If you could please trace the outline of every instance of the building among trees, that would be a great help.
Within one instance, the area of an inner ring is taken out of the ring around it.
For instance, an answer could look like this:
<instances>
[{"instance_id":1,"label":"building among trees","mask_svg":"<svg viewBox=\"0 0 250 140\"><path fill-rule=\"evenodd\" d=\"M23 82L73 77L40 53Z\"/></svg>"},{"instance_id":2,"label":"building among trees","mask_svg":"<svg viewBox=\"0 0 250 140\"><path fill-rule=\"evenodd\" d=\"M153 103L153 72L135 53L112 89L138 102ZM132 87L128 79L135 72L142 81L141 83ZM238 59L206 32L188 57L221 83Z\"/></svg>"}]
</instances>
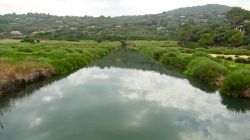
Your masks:
<instances>
[{"instance_id":1,"label":"building among trees","mask_svg":"<svg viewBox=\"0 0 250 140\"><path fill-rule=\"evenodd\" d=\"M13 39L20 39L24 36L23 35L20 31L11 31L11 33L10 33Z\"/></svg>"}]
</instances>

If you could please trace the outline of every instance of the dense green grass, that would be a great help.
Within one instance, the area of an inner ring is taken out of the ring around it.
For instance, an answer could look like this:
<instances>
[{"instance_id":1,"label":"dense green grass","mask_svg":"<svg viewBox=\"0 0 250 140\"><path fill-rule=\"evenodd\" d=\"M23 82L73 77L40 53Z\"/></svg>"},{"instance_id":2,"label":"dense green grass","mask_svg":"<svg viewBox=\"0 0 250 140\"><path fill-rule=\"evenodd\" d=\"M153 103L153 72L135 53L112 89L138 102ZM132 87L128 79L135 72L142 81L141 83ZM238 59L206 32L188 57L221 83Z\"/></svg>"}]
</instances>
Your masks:
<instances>
[{"instance_id":1,"label":"dense green grass","mask_svg":"<svg viewBox=\"0 0 250 140\"><path fill-rule=\"evenodd\" d=\"M166 52L168 53L164 53L160 59L160 62L166 65L169 64L182 69L185 69L189 63L193 58L191 55L187 54L178 53L174 52Z\"/></svg>"},{"instance_id":2,"label":"dense green grass","mask_svg":"<svg viewBox=\"0 0 250 140\"><path fill-rule=\"evenodd\" d=\"M248 88L250 88L250 70L248 69L244 69L242 70L238 70L229 74L224 80L222 86L220 90L222 94L229 95L235 97L244 97L244 95L242 93Z\"/></svg>"},{"instance_id":3,"label":"dense green grass","mask_svg":"<svg viewBox=\"0 0 250 140\"><path fill-rule=\"evenodd\" d=\"M120 48L120 42L106 42L98 43L94 41L69 42L65 41L43 41L39 43L23 43L12 41L0 41L0 59L6 59L19 62L30 60L37 62L35 63L40 63L50 65L54 68L56 74L64 74L75 70L87 65L92 61L96 59L100 58L106 55L115 49Z\"/></svg>"},{"instance_id":4,"label":"dense green grass","mask_svg":"<svg viewBox=\"0 0 250 140\"><path fill-rule=\"evenodd\" d=\"M224 77L227 73L227 71L226 67L222 64L216 62L206 57L198 57L194 59L189 63L189 64L185 72L187 75L195 77L206 82L207 83L211 84L215 84L215 83L220 77Z\"/></svg>"},{"instance_id":5,"label":"dense green grass","mask_svg":"<svg viewBox=\"0 0 250 140\"><path fill-rule=\"evenodd\" d=\"M239 98L243 90L248 86L250 87L249 77L250 73L246 76L247 72L238 72L242 69L250 69L250 65L245 63L248 63L250 59L246 55L250 55L250 51L245 49L235 48L226 48L222 47L205 49L206 48L193 48L195 49L188 48L184 48L177 46L172 46L173 44L169 45L165 45L166 47L162 47L165 42L157 43L156 45L152 44L147 45L146 42L140 41L135 43L136 48L142 53L154 59L160 61L164 65L172 65L179 68L183 69L185 74L189 76L195 77L209 84L220 86L222 85L221 90L222 94L231 95ZM230 56L225 57L225 56L216 58L216 55L210 55L212 54L217 54L228 55ZM234 55L235 58L233 58L229 55ZM243 56L237 56L240 55L245 55L243 60ZM225 80L222 79L225 78Z\"/></svg>"}]
</instances>

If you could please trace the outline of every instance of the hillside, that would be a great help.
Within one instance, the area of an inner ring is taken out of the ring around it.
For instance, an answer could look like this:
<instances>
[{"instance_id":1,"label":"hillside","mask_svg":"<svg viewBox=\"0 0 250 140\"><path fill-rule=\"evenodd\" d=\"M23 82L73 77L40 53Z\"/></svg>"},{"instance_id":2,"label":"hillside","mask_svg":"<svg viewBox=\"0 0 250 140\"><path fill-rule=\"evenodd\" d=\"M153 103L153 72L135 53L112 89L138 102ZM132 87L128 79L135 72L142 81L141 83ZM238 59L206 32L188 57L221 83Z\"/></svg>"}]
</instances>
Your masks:
<instances>
[{"instance_id":1,"label":"hillside","mask_svg":"<svg viewBox=\"0 0 250 140\"><path fill-rule=\"evenodd\" d=\"M164 12L159 14L146 15L138 16L129 16L113 17L115 18L101 16L99 17L90 17L86 16L82 17L71 17L67 16L63 17L58 16L54 16L46 14L31 13L20 15L14 14L8 14L0 16L0 28L1 38L11 38L10 31L18 31L25 36L31 35L35 36L39 38L54 39L76 38L79 39L96 39L100 38L112 40L125 39L123 38L132 39L176 39L181 26L187 23L194 25L199 24L205 24L211 22L225 22L225 15L231 8L227 6L219 5L206 5L204 6L200 6L176 9L168 12Z\"/></svg>"}]
</instances>

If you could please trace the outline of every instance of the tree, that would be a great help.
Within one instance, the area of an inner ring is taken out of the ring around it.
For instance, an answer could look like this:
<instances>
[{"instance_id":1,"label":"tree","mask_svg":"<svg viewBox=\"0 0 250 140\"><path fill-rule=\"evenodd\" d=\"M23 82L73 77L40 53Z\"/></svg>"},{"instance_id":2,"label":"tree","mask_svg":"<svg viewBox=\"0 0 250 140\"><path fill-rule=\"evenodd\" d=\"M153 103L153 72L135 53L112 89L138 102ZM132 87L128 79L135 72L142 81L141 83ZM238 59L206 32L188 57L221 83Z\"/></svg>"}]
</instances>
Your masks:
<instances>
[{"instance_id":1,"label":"tree","mask_svg":"<svg viewBox=\"0 0 250 140\"><path fill-rule=\"evenodd\" d=\"M203 46L212 45L214 42L214 36L213 35L209 33L206 33L202 35L199 41L198 40L199 45Z\"/></svg>"},{"instance_id":2,"label":"tree","mask_svg":"<svg viewBox=\"0 0 250 140\"><path fill-rule=\"evenodd\" d=\"M244 28L247 35L250 35L250 23L249 23L245 25L244 24Z\"/></svg>"},{"instance_id":3,"label":"tree","mask_svg":"<svg viewBox=\"0 0 250 140\"><path fill-rule=\"evenodd\" d=\"M249 19L250 17L250 12L239 7L235 7L233 8L229 11L227 13L226 18L234 25L238 25L242 23L245 19Z\"/></svg>"},{"instance_id":4,"label":"tree","mask_svg":"<svg viewBox=\"0 0 250 140\"><path fill-rule=\"evenodd\" d=\"M243 42L244 38L244 34L239 31L237 31L228 41L232 44L230 45L240 46Z\"/></svg>"},{"instance_id":5,"label":"tree","mask_svg":"<svg viewBox=\"0 0 250 140\"><path fill-rule=\"evenodd\" d=\"M182 46L183 44L185 47L186 43L187 45L188 43L191 39L191 35L192 29L190 25L187 24L185 25L181 28L179 36L179 40Z\"/></svg>"}]
</instances>

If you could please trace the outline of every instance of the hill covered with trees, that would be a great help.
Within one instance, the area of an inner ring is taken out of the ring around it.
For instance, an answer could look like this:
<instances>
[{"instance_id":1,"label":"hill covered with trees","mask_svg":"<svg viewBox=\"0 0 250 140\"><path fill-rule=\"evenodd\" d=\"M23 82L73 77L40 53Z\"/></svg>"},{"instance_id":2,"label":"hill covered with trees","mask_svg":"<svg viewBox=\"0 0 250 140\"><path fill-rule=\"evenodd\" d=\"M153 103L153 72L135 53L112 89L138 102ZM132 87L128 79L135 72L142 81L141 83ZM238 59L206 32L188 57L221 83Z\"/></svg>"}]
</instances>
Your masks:
<instances>
[{"instance_id":1,"label":"hill covered with trees","mask_svg":"<svg viewBox=\"0 0 250 140\"><path fill-rule=\"evenodd\" d=\"M205 47L213 45L221 45L231 47L235 47L249 44L250 42L250 12L246 10L242 9L238 7L234 7L226 13L225 18L224 16L224 21L219 22L215 20L216 21L209 22L205 24L195 24L197 25L186 24L182 26L179 35L179 39L182 45L187 46L196 46L198 45L202 47Z\"/></svg>"},{"instance_id":2,"label":"hill covered with trees","mask_svg":"<svg viewBox=\"0 0 250 140\"><path fill-rule=\"evenodd\" d=\"M81 39L97 39L99 38L115 40L123 38L132 39L153 39L157 40L170 39L175 39L178 37L178 33L182 25L188 23L192 25L216 21L223 22L226 14L231 8L226 6L218 5L206 5L195 7L183 8L157 14L136 16L107 17L102 16L98 17L94 17L86 16L82 17L58 16L54 16L47 14L30 13L21 15L14 14L8 14L0 16L0 28L1 38L7 38L11 37L10 31L19 31L26 36L29 35L34 35L39 38L56 39L74 38Z\"/></svg>"},{"instance_id":3,"label":"hill covered with trees","mask_svg":"<svg viewBox=\"0 0 250 140\"><path fill-rule=\"evenodd\" d=\"M215 45L240 46L243 44L249 44L250 40L249 38L250 22L249 11L239 8L234 8L222 5L211 4L209 5L183 8L157 14L134 16L108 17L101 16L97 17L85 16L81 17L67 16L55 16L47 14L30 13L19 15L14 13L12 14L0 15L0 38L11 38L21 36L30 36L41 39L70 40L84 40L88 39L100 41L105 40L165 40L170 39L175 40L179 40L181 45L190 46L208 46Z\"/></svg>"}]
</instances>

